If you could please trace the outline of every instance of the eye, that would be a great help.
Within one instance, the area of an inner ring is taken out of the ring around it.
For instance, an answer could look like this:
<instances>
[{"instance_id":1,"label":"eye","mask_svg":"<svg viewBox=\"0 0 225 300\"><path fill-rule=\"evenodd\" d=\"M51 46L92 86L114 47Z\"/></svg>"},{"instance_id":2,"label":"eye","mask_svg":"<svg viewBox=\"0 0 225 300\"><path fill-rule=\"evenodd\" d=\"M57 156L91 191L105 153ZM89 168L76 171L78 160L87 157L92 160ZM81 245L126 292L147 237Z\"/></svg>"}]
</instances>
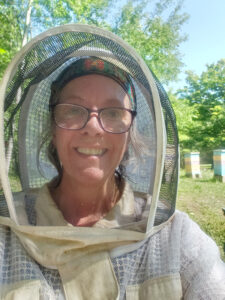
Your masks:
<instances>
[{"instance_id":1,"label":"eye","mask_svg":"<svg viewBox=\"0 0 225 300\"><path fill-rule=\"evenodd\" d=\"M68 113L74 116L79 115L82 113L82 109L78 107L74 106L72 106L68 109Z\"/></svg>"},{"instance_id":2,"label":"eye","mask_svg":"<svg viewBox=\"0 0 225 300\"><path fill-rule=\"evenodd\" d=\"M103 117L107 119L113 120L117 120L122 118L123 114L123 110L122 109L112 108L107 108L109 109L105 109L103 113Z\"/></svg>"},{"instance_id":3,"label":"eye","mask_svg":"<svg viewBox=\"0 0 225 300\"><path fill-rule=\"evenodd\" d=\"M76 118L80 117L78 118L85 116L86 113L84 109L81 107L74 105L67 105L65 111L64 111L66 119L67 118Z\"/></svg>"}]
</instances>

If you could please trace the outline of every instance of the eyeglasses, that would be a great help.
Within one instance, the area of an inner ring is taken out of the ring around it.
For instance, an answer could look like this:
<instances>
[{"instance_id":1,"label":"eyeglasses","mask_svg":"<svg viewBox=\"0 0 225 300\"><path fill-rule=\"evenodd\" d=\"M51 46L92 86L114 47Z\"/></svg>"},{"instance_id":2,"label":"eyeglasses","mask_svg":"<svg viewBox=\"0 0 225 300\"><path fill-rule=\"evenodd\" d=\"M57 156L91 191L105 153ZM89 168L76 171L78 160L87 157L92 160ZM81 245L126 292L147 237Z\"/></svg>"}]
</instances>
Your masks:
<instances>
[{"instance_id":1,"label":"eyeglasses","mask_svg":"<svg viewBox=\"0 0 225 300\"><path fill-rule=\"evenodd\" d=\"M119 134L122 133L127 132L130 128L132 124L133 120L136 115L136 111L134 111L124 108L120 108L114 107L104 108L97 110L92 110L85 107L79 105L69 104L57 104L53 106L53 114L55 123L58 127L70 130L78 130L84 128L89 120L92 112L97 113L97 117L100 125L104 131L111 133Z\"/></svg>"}]
</instances>

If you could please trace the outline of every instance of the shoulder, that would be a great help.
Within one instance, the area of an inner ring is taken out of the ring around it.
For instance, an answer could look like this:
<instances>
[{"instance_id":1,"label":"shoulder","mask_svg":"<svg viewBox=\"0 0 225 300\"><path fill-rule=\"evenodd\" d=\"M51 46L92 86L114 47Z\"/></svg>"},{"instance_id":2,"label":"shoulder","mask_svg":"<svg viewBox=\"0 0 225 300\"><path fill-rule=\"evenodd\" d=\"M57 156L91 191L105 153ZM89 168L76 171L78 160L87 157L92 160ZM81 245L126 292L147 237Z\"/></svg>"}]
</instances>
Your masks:
<instances>
[{"instance_id":1,"label":"shoulder","mask_svg":"<svg viewBox=\"0 0 225 300\"><path fill-rule=\"evenodd\" d=\"M225 293L225 265L220 258L219 250L215 242L206 234L201 230L198 224L193 221L184 213L176 212L173 220L171 224L172 227L176 227L178 224L180 235L180 271L183 288L185 292L185 299L224 299Z\"/></svg>"},{"instance_id":2,"label":"shoulder","mask_svg":"<svg viewBox=\"0 0 225 300\"><path fill-rule=\"evenodd\" d=\"M183 255L194 256L192 257L197 257L199 251L205 251L208 253L212 252L211 251L215 253L219 253L218 247L211 237L210 237L201 229L199 225L195 222L185 213L178 211L176 211L171 226L172 226L172 230L176 230L176 228L179 228L181 240L181 251Z\"/></svg>"},{"instance_id":3,"label":"shoulder","mask_svg":"<svg viewBox=\"0 0 225 300\"><path fill-rule=\"evenodd\" d=\"M219 258L219 250L214 240L205 233L196 222L195 222L185 213L178 211L176 211L172 220L171 221L170 230L172 235L176 234L180 240L180 248L181 256L185 260L186 257L189 261L197 259L207 262L208 267L215 259L215 257ZM203 258L201 254L205 254ZM186 267L184 263L183 268Z\"/></svg>"}]
</instances>

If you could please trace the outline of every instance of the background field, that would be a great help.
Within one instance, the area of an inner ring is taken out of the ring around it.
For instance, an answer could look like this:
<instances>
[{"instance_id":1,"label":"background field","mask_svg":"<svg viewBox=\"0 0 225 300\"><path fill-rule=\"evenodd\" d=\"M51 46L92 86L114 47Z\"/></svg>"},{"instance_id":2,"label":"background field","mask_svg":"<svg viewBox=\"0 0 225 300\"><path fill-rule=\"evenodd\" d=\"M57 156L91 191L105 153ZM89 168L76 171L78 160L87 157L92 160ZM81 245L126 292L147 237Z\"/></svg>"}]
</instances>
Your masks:
<instances>
[{"instance_id":1,"label":"background field","mask_svg":"<svg viewBox=\"0 0 225 300\"><path fill-rule=\"evenodd\" d=\"M178 194L177 209L184 211L195 221L199 224L201 228L215 240L220 249L221 255L223 260L225 261L225 216L222 210L223 206L225 209L225 183L217 181L213 178L213 172L208 166L204 165L201 168L202 178L195 179L187 178L183 169L180 173L180 181L179 185Z\"/></svg>"}]
</instances>

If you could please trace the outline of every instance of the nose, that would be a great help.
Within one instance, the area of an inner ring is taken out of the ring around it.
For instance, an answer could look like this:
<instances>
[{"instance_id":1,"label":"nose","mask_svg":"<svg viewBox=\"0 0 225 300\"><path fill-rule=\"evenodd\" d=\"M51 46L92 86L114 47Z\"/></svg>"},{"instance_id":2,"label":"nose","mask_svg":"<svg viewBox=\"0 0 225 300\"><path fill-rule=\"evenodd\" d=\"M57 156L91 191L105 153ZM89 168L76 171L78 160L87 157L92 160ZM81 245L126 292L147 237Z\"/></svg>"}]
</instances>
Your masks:
<instances>
[{"instance_id":1,"label":"nose","mask_svg":"<svg viewBox=\"0 0 225 300\"><path fill-rule=\"evenodd\" d=\"M102 135L104 132L103 128L101 126L99 118L97 112L92 112L90 115L89 119L86 125L83 129L84 133L88 134L92 136L98 135Z\"/></svg>"}]
</instances>

